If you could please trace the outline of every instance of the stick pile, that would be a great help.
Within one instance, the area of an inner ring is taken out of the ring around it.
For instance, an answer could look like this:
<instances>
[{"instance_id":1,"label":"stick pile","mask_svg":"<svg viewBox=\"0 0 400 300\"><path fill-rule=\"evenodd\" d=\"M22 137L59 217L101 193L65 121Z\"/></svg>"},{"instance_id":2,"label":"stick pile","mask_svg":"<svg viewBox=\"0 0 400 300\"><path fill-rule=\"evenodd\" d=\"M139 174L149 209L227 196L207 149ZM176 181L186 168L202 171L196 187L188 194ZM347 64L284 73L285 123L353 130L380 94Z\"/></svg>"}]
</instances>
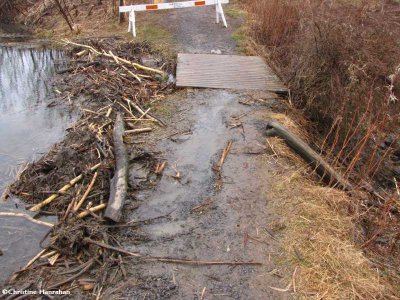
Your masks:
<instances>
[{"instance_id":1,"label":"stick pile","mask_svg":"<svg viewBox=\"0 0 400 300\"><path fill-rule=\"evenodd\" d=\"M128 192L126 178L128 163L124 142L127 138L150 132L157 126L166 125L151 112L151 104L162 99L172 89L164 79L173 64L149 48L148 44L128 43L112 39L78 43L65 40L63 42L71 58L66 69L59 70L60 75L56 84L56 91L60 97L60 103L68 104L81 111L81 117L69 130L64 140L52 148L42 159L28 166L21 175L19 180L10 187L10 192L31 205L29 209L39 214L48 213L58 216L58 224L50 225L49 239L42 243L43 250L11 278L11 284L29 282L34 286L52 289L76 284L78 279L84 274L92 277L90 281L80 279L78 286L100 295L100 290L124 274L122 255L133 256L132 252L113 246L118 239L113 228L108 225L109 221L106 217L115 221L122 219L124 199ZM159 62L159 67L149 67L141 64L140 57L151 55Z\"/></svg>"}]
</instances>

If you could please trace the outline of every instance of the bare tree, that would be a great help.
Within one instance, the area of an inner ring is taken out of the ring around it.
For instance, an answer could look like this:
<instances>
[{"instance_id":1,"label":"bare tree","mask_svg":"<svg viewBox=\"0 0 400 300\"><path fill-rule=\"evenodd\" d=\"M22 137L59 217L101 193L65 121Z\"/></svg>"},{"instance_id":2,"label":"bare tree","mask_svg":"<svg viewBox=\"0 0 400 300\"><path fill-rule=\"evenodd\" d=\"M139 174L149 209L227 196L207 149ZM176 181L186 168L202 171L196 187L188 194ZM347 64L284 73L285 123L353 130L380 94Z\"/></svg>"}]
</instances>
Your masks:
<instances>
[{"instance_id":1,"label":"bare tree","mask_svg":"<svg viewBox=\"0 0 400 300\"><path fill-rule=\"evenodd\" d=\"M73 28L72 23L68 16L67 7L63 8L59 0L54 0L55 4L56 4L60 11L60 12L66 21L71 31L73 31Z\"/></svg>"}]
</instances>

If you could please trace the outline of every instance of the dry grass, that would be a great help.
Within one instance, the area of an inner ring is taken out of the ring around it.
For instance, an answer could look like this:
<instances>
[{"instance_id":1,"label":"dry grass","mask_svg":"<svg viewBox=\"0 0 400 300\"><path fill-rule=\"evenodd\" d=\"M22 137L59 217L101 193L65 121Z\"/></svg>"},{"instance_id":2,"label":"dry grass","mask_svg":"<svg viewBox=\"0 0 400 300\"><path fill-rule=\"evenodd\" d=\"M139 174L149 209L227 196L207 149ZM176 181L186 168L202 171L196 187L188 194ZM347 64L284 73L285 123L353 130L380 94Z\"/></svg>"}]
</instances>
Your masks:
<instances>
[{"instance_id":1,"label":"dry grass","mask_svg":"<svg viewBox=\"0 0 400 300\"><path fill-rule=\"evenodd\" d=\"M269 144L278 156L274 157L282 167L272 177L274 181L270 188L269 196L271 209L281 216L280 220L271 227L279 229L282 237L282 246L286 253L284 263L288 262L297 268L295 282L296 289L294 295L300 298L325 299L395 299L396 292L385 274L379 270L370 262L356 242L358 229L354 221L358 214L357 205L358 197L350 197L344 192L320 185L311 179L309 174L310 170L304 162L288 148L284 142L277 138L269 138ZM279 121L292 131L300 135L302 130L286 115L276 114L268 115ZM294 293L293 284L290 291ZM292 277L285 280L291 281Z\"/></svg>"},{"instance_id":2,"label":"dry grass","mask_svg":"<svg viewBox=\"0 0 400 300\"><path fill-rule=\"evenodd\" d=\"M308 281L318 288L320 295L327 291L333 297L379 298L385 295L374 280L375 290L362 282L366 279L365 258L359 260L355 254L364 253L382 275L380 284L394 287L399 284L400 248L400 195L396 194L395 184L398 179L399 158L391 153L400 151L400 67L400 2L387 0L337 1L265 0L249 1L245 3L252 17L249 34L259 44L254 48L268 59L291 89L291 103L306 115L313 125L312 140L307 140L335 167L358 188L371 185L383 195L378 197L360 193L351 197L310 183L304 183L296 177L299 171L289 169L278 178L290 178L278 193L286 195L287 206L279 208L285 212L295 203L301 215L310 214L315 217L308 226L295 223L287 231L288 238L295 242L299 237L308 248L303 249L313 267L307 271ZM313 246L306 244L306 231L312 232ZM290 150L282 148L280 156L284 157ZM316 224L322 228L318 232L310 224ZM357 269L350 262L359 262ZM297 160L291 154L291 161Z\"/></svg>"}]
</instances>

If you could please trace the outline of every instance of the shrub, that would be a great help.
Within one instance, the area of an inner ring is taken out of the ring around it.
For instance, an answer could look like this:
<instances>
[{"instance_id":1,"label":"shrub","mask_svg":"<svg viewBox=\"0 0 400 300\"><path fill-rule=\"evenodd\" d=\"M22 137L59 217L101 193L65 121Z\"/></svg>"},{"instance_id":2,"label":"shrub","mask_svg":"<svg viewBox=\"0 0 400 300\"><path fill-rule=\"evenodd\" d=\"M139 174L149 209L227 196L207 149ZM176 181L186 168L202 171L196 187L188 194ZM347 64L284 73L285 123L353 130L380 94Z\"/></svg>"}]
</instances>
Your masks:
<instances>
[{"instance_id":1,"label":"shrub","mask_svg":"<svg viewBox=\"0 0 400 300\"><path fill-rule=\"evenodd\" d=\"M253 38L266 47L269 57L279 69L280 76L286 81L292 93L292 101L297 107L302 108L310 119L316 122L319 133L326 138L320 146L336 165L345 164L347 176L352 175L356 181L361 182L376 175L379 170L381 178L392 181L392 173L383 171L391 147L379 147L388 136L398 136L399 114L399 99L400 35L400 5L394 2L374 1L265 0L257 1L248 0L246 4L253 16L252 31ZM391 138L389 144L395 144L395 139Z\"/></svg>"}]
</instances>

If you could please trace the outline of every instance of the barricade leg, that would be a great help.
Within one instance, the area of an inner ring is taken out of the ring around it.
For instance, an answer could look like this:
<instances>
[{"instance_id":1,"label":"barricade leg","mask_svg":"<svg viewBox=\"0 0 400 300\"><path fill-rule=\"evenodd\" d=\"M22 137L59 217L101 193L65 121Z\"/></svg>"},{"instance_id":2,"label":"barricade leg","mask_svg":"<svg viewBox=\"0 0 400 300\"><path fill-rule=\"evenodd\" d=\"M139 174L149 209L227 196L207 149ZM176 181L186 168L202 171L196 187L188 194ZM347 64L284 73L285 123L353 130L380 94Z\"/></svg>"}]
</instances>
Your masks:
<instances>
[{"instance_id":1,"label":"barricade leg","mask_svg":"<svg viewBox=\"0 0 400 300\"><path fill-rule=\"evenodd\" d=\"M217 0L217 6L219 9L219 13L221 16L221 17L224 27L227 27L227 24L224 14L221 2L219 1L221 0ZM219 19L218 17L218 22L216 23L219 23ZM217 14L218 16L218 13Z\"/></svg>"},{"instance_id":2,"label":"barricade leg","mask_svg":"<svg viewBox=\"0 0 400 300\"><path fill-rule=\"evenodd\" d=\"M218 1L216 4L216 22L218 25L220 21L219 18L219 13L220 15L219 10Z\"/></svg>"},{"instance_id":3,"label":"barricade leg","mask_svg":"<svg viewBox=\"0 0 400 300\"><path fill-rule=\"evenodd\" d=\"M133 36L136 37L136 30L135 17L135 13L133 10L129 12L129 17L128 28L128 32L132 32Z\"/></svg>"}]
</instances>

